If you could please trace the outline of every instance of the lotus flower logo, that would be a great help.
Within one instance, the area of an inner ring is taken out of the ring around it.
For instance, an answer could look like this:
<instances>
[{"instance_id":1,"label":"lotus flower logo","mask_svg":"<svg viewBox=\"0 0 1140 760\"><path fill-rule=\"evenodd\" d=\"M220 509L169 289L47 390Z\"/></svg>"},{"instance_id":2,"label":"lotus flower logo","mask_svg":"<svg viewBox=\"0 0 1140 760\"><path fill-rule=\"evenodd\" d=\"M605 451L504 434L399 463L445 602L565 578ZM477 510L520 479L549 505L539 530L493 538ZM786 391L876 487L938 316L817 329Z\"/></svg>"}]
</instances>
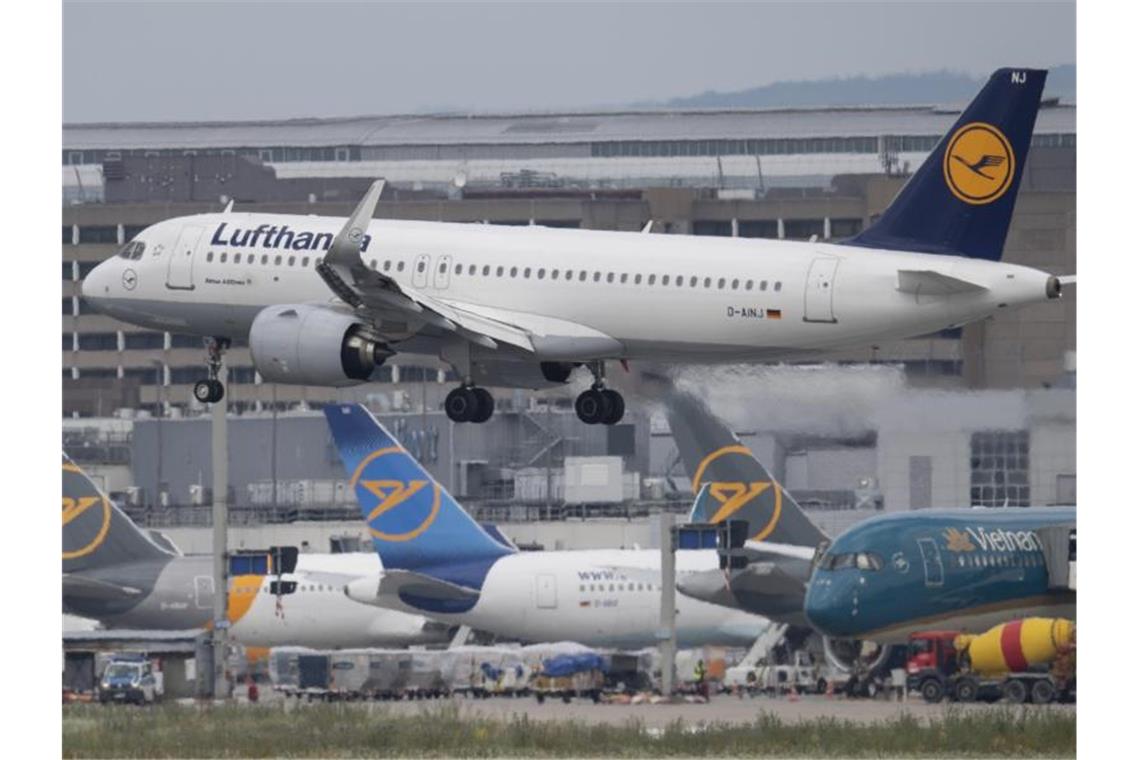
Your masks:
<instances>
[{"instance_id":1,"label":"lotus flower logo","mask_svg":"<svg viewBox=\"0 0 1140 760\"><path fill-rule=\"evenodd\" d=\"M971 552L977 550L968 534L953 528L948 528L943 534L946 540L946 546L948 551L953 552Z\"/></svg>"}]
</instances>

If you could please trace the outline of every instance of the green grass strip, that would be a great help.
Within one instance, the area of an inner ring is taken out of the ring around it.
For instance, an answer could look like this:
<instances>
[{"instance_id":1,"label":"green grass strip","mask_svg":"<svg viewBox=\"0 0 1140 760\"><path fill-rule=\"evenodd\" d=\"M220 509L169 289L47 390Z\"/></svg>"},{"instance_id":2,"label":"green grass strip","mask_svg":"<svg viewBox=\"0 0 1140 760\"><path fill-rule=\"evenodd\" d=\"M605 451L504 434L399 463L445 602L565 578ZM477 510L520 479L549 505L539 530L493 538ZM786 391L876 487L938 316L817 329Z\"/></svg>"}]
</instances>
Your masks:
<instances>
[{"instance_id":1,"label":"green grass strip","mask_svg":"<svg viewBox=\"0 0 1140 760\"><path fill-rule=\"evenodd\" d=\"M997 708L985 711L948 709L940 718L919 718L905 713L897 717L868 723L830 718L786 721L762 711L749 723L713 723L697 727L678 721L664 728L650 728L635 719L623 724L528 719L524 714L510 719L462 715L455 704L429 707L412 714L396 713L381 703L285 706L215 705L204 706L164 705L143 709L74 704L63 709L63 757L355 757L378 758L423 757L637 757L1074 757L1076 750L1076 713L1026 708Z\"/></svg>"}]
</instances>

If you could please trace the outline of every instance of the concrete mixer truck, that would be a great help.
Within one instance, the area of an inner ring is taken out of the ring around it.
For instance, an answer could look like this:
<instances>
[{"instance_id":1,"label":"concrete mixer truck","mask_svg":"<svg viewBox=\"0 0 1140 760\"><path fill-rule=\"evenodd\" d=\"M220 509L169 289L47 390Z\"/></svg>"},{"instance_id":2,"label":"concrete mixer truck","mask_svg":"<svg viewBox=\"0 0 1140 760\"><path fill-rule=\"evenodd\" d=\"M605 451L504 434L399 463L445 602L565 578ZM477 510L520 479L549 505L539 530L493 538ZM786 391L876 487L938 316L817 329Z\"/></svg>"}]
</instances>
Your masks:
<instances>
[{"instance_id":1,"label":"concrete mixer truck","mask_svg":"<svg viewBox=\"0 0 1140 760\"><path fill-rule=\"evenodd\" d=\"M972 635L954 631L922 631L911 634L908 644L907 673L907 690L918 691L927 702L936 703L947 697L958 702L993 701L1003 698L1009 703L1023 703L1028 699L1037 704L1075 699L1075 625L1067 619L1028 618L999 625L980 635Z\"/></svg>"}]
</instances>

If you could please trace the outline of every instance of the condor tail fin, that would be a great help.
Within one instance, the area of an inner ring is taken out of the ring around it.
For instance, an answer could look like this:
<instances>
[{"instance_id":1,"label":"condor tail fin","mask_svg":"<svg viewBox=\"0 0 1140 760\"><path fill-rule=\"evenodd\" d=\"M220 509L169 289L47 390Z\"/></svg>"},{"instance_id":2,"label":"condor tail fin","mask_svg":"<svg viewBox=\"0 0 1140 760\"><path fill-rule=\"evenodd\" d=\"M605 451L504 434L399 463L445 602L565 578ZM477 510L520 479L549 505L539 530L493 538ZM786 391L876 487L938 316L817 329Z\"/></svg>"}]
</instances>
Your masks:
<instances>
[{"instance_id":1,"label":"condor tail fin","mask_svg":"<svg viewBox=\"0 0 1140 760\"><path fill-rule=\"evenodd\" d=\"M711 498L699 510L707 522L717 523L727 520L743 520L748 522L748 538L752 540L815 548L825 536L810 520L796 502L722 420L716 417L702 400L682 391L671 391L666 398L668 421L685 467L692 481L693 491Z\"/></svg>"},{"instance_id":2,"label":"condor tail fin","mask_svg":"<svg viewBox=\"0 0 1140 760\"><path fill-rule=\"evenodd\" d=\"M326 406L324 410L331 433L377 551L386 570L408 570L420 572L441 580L469 587L478 586L490 564L514 550L486 532L364 406L359 404Z\"/></svg>"},{"instance_id":3,"label":"condor tail fin","mask_svg":"<svg viewBox=\"0 0 1140 760\"><path fill-rule=\"evenodd\" d=\"M64 453L62 459L62 550L63 572L69 573L140 561L172 558L176 555L157 544L130 519L95 483L88 475Z\"/></svg>"}]
</instances>

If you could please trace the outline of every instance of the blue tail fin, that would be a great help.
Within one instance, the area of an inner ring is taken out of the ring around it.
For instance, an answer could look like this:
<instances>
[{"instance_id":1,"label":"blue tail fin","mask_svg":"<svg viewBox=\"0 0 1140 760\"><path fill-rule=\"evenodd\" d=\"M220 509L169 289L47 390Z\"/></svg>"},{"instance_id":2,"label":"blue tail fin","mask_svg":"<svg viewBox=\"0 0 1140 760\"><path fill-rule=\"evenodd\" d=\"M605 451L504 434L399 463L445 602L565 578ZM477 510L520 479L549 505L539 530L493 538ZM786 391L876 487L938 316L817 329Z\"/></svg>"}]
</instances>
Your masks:
<instances>
[{"instance_id":1,"label":"blue tail fin","mask_svg":"<svg viewBox=\"0 0 1140 760\"><path fill-rule=\"evenodd\" d=\"M1047 74L1045 70L999 68L878 220L844 244L887 249L957 255L998 261L1001 257Z\"/></svg>"},{"instance_id":2,"label":"blue tail fin","mask_svg":"<svg viewBox=\"0 0 1140 760\"><path fill-rule=\"evenodd\" d=\"M414 570L473 586L480 585L483 576L477 571L512 551L488 534L463 509L363 406L358 405L329 405L324 409L331 432L384 568Z\"/></svg>"}]
</instances>

